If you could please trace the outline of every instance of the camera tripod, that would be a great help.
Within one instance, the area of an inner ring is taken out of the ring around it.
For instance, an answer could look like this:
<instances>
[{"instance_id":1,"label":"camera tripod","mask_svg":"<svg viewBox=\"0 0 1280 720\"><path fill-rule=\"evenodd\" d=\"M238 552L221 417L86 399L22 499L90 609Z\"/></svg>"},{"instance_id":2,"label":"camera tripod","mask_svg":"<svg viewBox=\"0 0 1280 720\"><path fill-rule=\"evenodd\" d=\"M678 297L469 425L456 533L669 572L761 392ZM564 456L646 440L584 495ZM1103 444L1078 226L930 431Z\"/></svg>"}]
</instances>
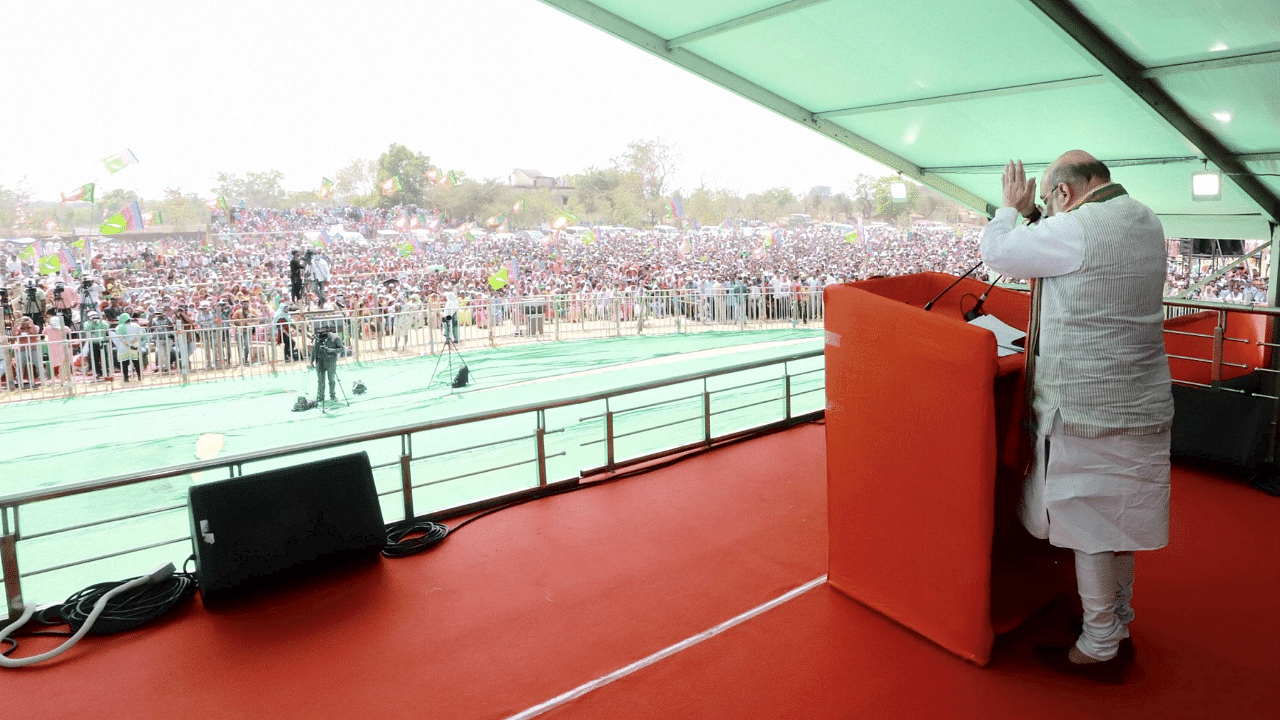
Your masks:
<instances>
[{"instance_id":1,"label":"camera tripod","mask_svg":"<svg viewBox=\"0 0 1280 720\"><path fill-rule=\"evenodd\" d=\"M342 384L342 380L337 371L336 358L334 359L335 365L334 372L335 380L338 390L342 393L344 402L346 407L350 407L350 401ZM317 403L320 407L323 415L328 413L323 402L317 398ZM337 402L336 396L332 396L332 401Z\"/></svg>"},{"instance_id":2,"label":"camera tripod","mask_svg":"<svg viewBox=\"0 0 1280 720\"><path fill-rule=\"evenodd\" d=\"M446 356L449 358L448 375L450 387L455 388L465 387L470 381L470 370L464 356L456 349L456 343L453 339L446 337L444 341L445 347L443 351L438 357L432 373L432 379L427 388L433 387L441 382L437 376L440 363ZM453 356L457 355L461 366L456 375L454 371Z\"/></svg>"}]
</instances>

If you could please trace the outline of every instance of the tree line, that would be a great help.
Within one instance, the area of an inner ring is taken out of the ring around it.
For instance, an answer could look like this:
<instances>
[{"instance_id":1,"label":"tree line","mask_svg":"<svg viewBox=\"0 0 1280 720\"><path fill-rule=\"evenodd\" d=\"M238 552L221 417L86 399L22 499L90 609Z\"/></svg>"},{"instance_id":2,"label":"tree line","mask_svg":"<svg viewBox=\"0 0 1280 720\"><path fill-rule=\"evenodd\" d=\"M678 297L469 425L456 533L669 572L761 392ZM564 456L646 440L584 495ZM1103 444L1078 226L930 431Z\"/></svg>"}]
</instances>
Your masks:
<instances>
[{"instance_id":1,"label":"tree line","mask_svg":"<svg viewBox=\"0 0 1280 720\"><path fill-rule=\"evenodd\" d=\"M505 217L510 228L536 227L568 212L583 223L645 227L675 220L671 208L678 157L672 147L658 138L633 141L604 167L592 167L562 178L562 187L517 188L497 179L474 179L463 171L435 166L428 155L394 143L377 160L355 159L331 175L332 187L300 190L286 190L280 170L215 174L212 192L232 206L285 209L300 207L345 205L386 208L411 205L457 221L481 222ZM890 185L899 179L859 174L846 191L834 192L830 186L815 186L802 196L783 186L745 194L703 186L680 192L684 220L712 226L726 219L771 222L799 212L817 221L906 223L913 217L955 222L973 215L965 207L925 187L906 181L907 199L893 200ZM140 199L134 191L117 189L98 195L92 218L89 205L32 202L28 194L0 186L0 228L41 233L52 218L63 231L99 223L103 214L139 199L145 211L161 211L164 227L177 231L196 229L209 221L209 198L168 187L160 199ZM384 193L383 182L398 178L398 188ZM521 212L513 214L513 205L523 200Z\"/></svg>"}]
</instances>

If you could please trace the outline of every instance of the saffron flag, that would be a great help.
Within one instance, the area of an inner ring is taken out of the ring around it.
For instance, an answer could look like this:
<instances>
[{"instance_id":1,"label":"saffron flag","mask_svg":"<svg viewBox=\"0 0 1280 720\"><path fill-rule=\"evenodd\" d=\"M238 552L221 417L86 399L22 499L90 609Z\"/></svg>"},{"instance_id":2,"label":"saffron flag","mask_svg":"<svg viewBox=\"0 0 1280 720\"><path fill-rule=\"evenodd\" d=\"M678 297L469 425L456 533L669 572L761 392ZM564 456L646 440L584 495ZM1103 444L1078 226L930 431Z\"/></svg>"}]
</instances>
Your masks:
<instances>
[{"instance_id":1,"label":"saffron flag","mask_svg":"<svg viewBox=\"0 0 1280 720\"><path fill-rule=\"evenodd\" d=\"M36 240L19 251L18 256L21 259L35 261L39 258L43 257L43 242Z\"/></svg>"},{"instance_id":2,"label":"saffron flag","mask_svg":"<svg viewBox=\"0 0 1280 720\"><path fill-rule=\"evenodd\" d=\"M392 176L384 180L379 183L380 192L384 197L388 197L395 193L404 189L398 176Z\"/></svg>"},{"instance_id":3,"label":"saffron flag","mask_svg":"<svg viewBox=\"0 0 1280 720\"><path fill-rule=\"evenodd\" d=\"M142 213L137 202L135 201L104 221L100 227L101 235L114 235L130 230L137 230L143 227Z\"/></svg>"},{"instance_id":4,"label":"saffron flag","mask_svg":"<svg viewBox=\"0 0 1280 720\"><path fill-rule=\"evenodd\" d=\"M213 199L212 199L206 203L206 207L210 210L219 209L226 211L228 208L227 202L223 196L219 196Z\"/></svg>"},{"instance_id":5,"label":"saffron flag","mask_svg":"<svg viewBox=\"0 0 1280 720\"><path fill-rule=\"evenodd\" d=\"M449 171L447 175L449 183L453 186L457 186L461 183L461 179L456 171Z\"/></svg>"},{"instance_id":6,"label":"saffron flag","mask_svg":"<svg viewBox=\"0 0 1280 720\"><path fill-rule=\"evenodd\" d=\"M62 268L67 268L71 270L77 270L78 266L70 252L65 248L60 248L56 254Z\"/></svg>"},{"instance_id":7,"label":"saffron flag","mask_svg":"<svg viewBox=\"0 0 1280 720\"><path fill-rule=\"evenodd\" d=\"M161 225L163 224L163 218L162 211L157 210L155 211L150 211L143 214L144 225L150 226Z\"/></svg>"},{"instance_id":8,"label":"saffron flag","mask_svg":"<svg viewBox=\"0 0 1280 720\"><path fill-rule=\"evenodd\" d=\"M496 291L501 289L508 284L508 269L504 266L502 269L491 275L488 279L488 283L492 289Z\"/></svg>"},{"instance_id":9,"label":"saffron flag","mask_svg":"<svg viewBox=\"0 0 1280 720\"><path fill-rule=\"evenodd\" d=\"M127 148L120 152L103 159L102 162L109 173L113 174L125 168L138 162L135 155Z\"/></svg>"},{"instance_id":10,"label":"saffron flag","mask_svg":"<svg viewBox=\"0 0 1280 720\"><path fill-rule=\"evenodd\" d=\"M393 226L398 230L403 231L409 229L409 220L407 211L401 214L393 223Z\"/></svg>"},{"instance_id":11,"label":"saffron flag","mask_svg":"<svg viewBox=\"0 0 1280 720\"><path fill-rule=\"evenodd\" d=\"M564 229L569 223L568 218L562 215L558 217L552 222L551 227L554 230L559 231Z\"/></svg>"},{"instance_id":12,"label":"saffron flag","mask_svg":"<svg viewBox=\"0 0 1280 720\"><path fill-rule=\"evenodd\" d=\"M491 216L485 220L485 225L489 227L496 227L499 223L496 216Z\"/></svg>"},{"instance_id":13,"label":"saffron flag","mask_svg":"<svg viewBox=\"0 0 1280 720\"><path fill-rule=\"evenodd\" d=\"M512 212L516 214L520 213L524 208L526 200L522 199L515 202L512 207Z\"/></svg>"},{"instance_id":14,"label":"saffron flag","mask_svg":"<svg viewBox=\"0 0 1280 720\"><path fill-rule=\"evenodd\" d=\"M318 194L321 199L328 199L332 194L334 183L332 180L322 177L321 182L321 186Z\"/></svg>"},{"instance_id":15,"label":"saffron flag","mask_svg":"<svg viewBox=\"0 0 1280 720\"><path fill-rule=\"evenodd\" d=\"M438 170L433 167L429 167L425 172L425 176L428 181L429 182L434 184L439 180L440 174Z\"/></svg>"},{"instance_id":16,"label":"saffron flag","mask_svg":"<svg viewBox=\"0 0 1280 720\"><path fill-rule=\"evenodd\" d=\"M47 231L52 232L57 228L58 224L57 220L54 218L50 218L45 222L44 226Z\"/></svg>"},{"instance_id":17,"label":"saffron flag","mask_svg":"<svg viewBox=\"0 0 1280 720\"><path fill-rule=\"evenodd\" d=\"M677 254L680 259L686 259L691 252L691 245L688 238L682 238L677 249Z\"/></svg>"},{"instance_id":18,"label":"saffron flag","mask_svg":"<svg viewBox=\"0 0 1280 720\"><path fill-rule=\"evenodd\" d=\"M65 203L67 202L78 201L93 203L95 195L95 183L88 183L68 193L61 194L61 198L60 202Z\"/></svg>"}]
</instances>

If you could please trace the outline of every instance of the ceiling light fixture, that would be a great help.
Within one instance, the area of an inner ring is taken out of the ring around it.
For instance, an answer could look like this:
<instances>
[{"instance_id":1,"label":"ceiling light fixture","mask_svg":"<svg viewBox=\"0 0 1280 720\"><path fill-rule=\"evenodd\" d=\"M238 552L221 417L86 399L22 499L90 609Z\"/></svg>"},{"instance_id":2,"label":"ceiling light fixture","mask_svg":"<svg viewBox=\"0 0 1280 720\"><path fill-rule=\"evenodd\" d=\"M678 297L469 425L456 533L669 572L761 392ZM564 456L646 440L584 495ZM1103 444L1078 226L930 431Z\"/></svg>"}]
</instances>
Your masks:
<instances>
[{"instance_id":1,"label":"ceiling light fixture","mask_svg":"<svg viewBox=\"0 0 1280 720\"><path fill-rule=\"evenodd\" d=\"M892 200L895 202L905 201L907 198L907 188L905 183L901 180L899 175L899 179L890 183L890 192Z\"/></svg>"},{"instance_id":2,"label":"ceiling light fixture","mask_svg":"<svg viewBox=\"0 0 1280 720\"><path fill-rule=\"evenodd\" d=\"M1221 201L1221 173L1207 170L1207 159L1205 165L1205 170L1194 172L1192 176L1192 193L1194 201Z\"/></svg>"}]
</instances>

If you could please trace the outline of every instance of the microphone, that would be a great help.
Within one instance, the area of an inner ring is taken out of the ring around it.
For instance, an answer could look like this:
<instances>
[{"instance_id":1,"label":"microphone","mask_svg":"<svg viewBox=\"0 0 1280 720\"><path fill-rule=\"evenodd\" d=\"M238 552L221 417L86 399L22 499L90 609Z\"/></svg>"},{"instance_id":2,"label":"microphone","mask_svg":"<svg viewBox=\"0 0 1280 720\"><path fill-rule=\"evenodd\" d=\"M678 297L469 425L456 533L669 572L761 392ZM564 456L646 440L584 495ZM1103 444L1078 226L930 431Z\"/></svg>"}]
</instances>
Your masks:
<instances>
[{"instance_id":1,"label":"microphone","mask_svg":"<svg viewBox=\"0 0 1280 720\"><path fill-rule=\"evenodd\" d=\"M971 322L982 314L981 309L994 285L1004 276L998 275L996 279L992 281L986 290L979 298L975 306L964 314L964 318L966 322Z\"/></svg>"},{"instance_id":2,"label":"microphone","mask_svg":"<svg viewBox=\"0 0 1280 720\"><path fill-rule=\"evenodd\" d=\"M930 311L933 305L942 297L953 288L962 280L974 272L983 264L981 260L966 271L930 301L923 306L923 310Z\"/></svg>"}]
</instances>

